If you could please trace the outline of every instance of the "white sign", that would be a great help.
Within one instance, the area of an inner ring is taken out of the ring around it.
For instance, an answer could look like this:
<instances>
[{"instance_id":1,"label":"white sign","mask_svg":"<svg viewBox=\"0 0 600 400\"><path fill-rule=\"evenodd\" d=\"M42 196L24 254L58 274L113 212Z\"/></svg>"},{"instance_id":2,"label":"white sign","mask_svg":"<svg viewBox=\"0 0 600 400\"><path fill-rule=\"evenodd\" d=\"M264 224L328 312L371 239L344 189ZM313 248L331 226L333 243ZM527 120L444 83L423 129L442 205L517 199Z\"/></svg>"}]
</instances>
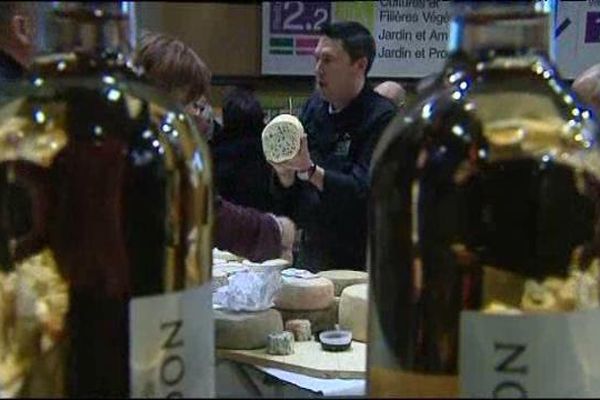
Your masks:
<instances>
[{"instance_id":1,"label":"white sign","mask_svg":"<svg viewBox=\"0 0 600 400\"><path fill-rule=\"evenodd\" d=\"M200 287L161 295L133 298L130 303L130 398L208 397L214 397L214 327L212 311L212 292L210 282Z\"/></svg>"},{"instance_id":2,"label":"white sign","mask_svg":"<svg viewBox=\"0 0 600 400\"><path fill-rule=\"evenodd\" d=\"M262 73L284 75L312 75L314 67L313 52L318 40L318 29L326 22L345 20L356 20L368 28L376 40L377 52L370 76L377 77L403 78L410 77L419 78L441 70L446 57L450 15L450 2L441 0L382 0L378 1L339 2L323 1L307 2L297 1L263 2L262 55ZM581 1L558 1L552 16L555 20L556 54L557 66L563 77L571 79L588 67L600 61L600 0Z\"/></svg>"},{"instance_id":3,"label":"white sign","mask_svg":"<svg viewBox=\"0 0 600 400\"><path fill-rule=\"evenodd\" d=\"M591 66L600 62L600 0L590 0L586 1L562 1L558 2L555 14L555 35L557 42L557 65L562 77L572 79Z\"/></svg>"},{"instance_id":4,"label":"white sign","mask_svg":"<svg viewBox=\"0 0 600 400\"><path fill-rule=\"evenodd\" d=\"M376 58L369 76L394 77L421 77L440 70L447 55L448 23L450 19L449 2L437 0L397 1L371 1L345 2L303 2L299 1L263 2L262 69L263 74L299 75L312 75L314 66L313 52L318 40L318 29L326 22L342 20L355 20L367 27L375 37L377 48Z\"/></svg>"},{"instance_id":5,"label":"white sign","mask_svg":"<svg viewBox=\"0 0 600 400\"><path fill-rule=\"evenodd\" d=\"M473 398L565 398L599 397L600 393L600 345L598 341L598 333L600 329L600 310L595 310L565 313L517 315L495 315L469 311L461 313L459 371L462 397Z\"/></svg>"}]
</instances>

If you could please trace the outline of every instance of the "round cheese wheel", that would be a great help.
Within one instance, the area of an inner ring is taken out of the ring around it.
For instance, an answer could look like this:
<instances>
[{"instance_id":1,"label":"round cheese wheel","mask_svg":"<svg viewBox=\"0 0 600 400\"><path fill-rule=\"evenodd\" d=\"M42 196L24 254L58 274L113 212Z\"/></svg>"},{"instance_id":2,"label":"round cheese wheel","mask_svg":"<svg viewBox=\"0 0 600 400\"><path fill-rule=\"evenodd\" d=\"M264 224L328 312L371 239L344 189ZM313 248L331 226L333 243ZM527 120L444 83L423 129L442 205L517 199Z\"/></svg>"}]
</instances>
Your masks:
<instances>
[{"instance_id":1,"label":"round cheese wheel","mask_svg":"<svg viewBox=\"0 0 600 400\"><path fill-rule=\"evenodd\" d=\"M335 297L334 300L329 307L321 310L280 310L284 323L293 320L304 319L310 321L312 333L318 333L322 331L335 329L335 326L338 322L338 302L335 300L339 297Z\"/></svg>"},{"instance_id":2,"label":"round cheese wheel","mask_svg":"<svg viewBox=\"0 0 600 400\"><path fill-rule=\"evenodd\" d=\"M213 275L216 271L225 273L228 276L240 272L248 271L249 267L237 262L228 262L226 263L219 264L213 266Z\"/></svg>"},{"instance_id":3,"label":"round cheese wheel","mask_svg":"<svg viewBox=\"0 0 600 400\"><path fill-rule=\"evenodd\" d=\"M247 260L242 261L243 265L248 267L254 271L260 271L264 272L270 270L276 270L280 272L285 268L289 267L290 263L283 259L274 259L270 260L267 260L261 263L257 263Z\"/></svg>"},{"instance_id":4,"label":"round cheese wheel","mask_svg":"<svg viewBox=\"0 0 600 400\"><path fill-rule=\"evenodd\" d=\"M304 132L302 125L299 120L295 116L288 114L281 114L269 122L265 127L262 133L262 147L266 159L271 162L278 163L292 159L300 150L301 137Z\"/></svg>"},{"instance_id":5,"label":"round cheese wheel","mask_svg":"<svg viewBox=\"0 0 600 400\"><path fill-rule=\"evenodd\" d=\"M359 284L346 287L342 292L340 297L339 312L339 323L340 329L349 330L352 332L353 339L358 341L367 342L367 321L368 299L368 284Z\"/></svg>"},{"instance_id":6,"label":"round cheese wheel","mask_svg":"<svg viewBox=\"0 0 600 400\"><path fill-rule=\"evenodd\" d=\"M345 270L329 270L325 271L321 271L318 275L329 279L333 282L334 286L334 296L340 296L342 291L347 287L352 285L366 283L368 282L368 275L365 271Z\"/></svg>"},{"instance_id":7,"label":"round cheese wheel","mask_svg":"<svg viewBox=\"0 0 600 400\"><path fill-rule=\"evenodd\" d=\"M283 329L283 321L281 315L278 311L273 309L257 312L235 312L222 309L213 310L215 321L215 333L216 347L223 349L231 349L248 350L266 347L268 335L274 332L281 332Z\"/></svg>"},{"instance_id":8,"label":"round cheese wheel","mask_svg":"<svg viewBox=\"0 0 600 400\"><path fill-rule=\"evenodd\" d=\"M309 279L285 276L282 276L282 286L275 297L274 302L276 308L287 310L317 310L324 309L330 306L334 299L334 287L332 281L324 277L309 278Z\"/></svg>"}]
</instances>

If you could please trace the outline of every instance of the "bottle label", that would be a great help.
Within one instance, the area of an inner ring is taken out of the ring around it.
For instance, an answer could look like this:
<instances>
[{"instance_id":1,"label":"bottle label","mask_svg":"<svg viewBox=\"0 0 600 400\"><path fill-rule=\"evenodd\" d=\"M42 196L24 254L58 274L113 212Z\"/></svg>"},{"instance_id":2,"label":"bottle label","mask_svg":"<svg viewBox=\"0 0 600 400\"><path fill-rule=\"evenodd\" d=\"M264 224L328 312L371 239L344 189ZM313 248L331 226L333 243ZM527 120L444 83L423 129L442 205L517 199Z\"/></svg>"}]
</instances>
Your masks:
<instances>
[{"instance_id":1,"label":"bottle label","mask_svg":"<svg viewBox=\"0 0 600 400\"><path fill-rule=\"evenodd\" d=\"M598 337L600 330L600 310L591 310L565 313L514 315L485 314L480 312L466 311L461 314L459 368L461 395L465 397L490 398L560 397L558 398L600 396L600 344Z\"/></svg>"},{"instance_id":2,"label":"bottle label","mask_svg":"<svg viewBox=\"0 0 600 400\"><path fill-rule=\"evenodd\" d=\"M130 304L130 397L138 398L214 397L214 328L212 312L212 294L210 284L205 284L200 287L179 292L133 299Z\"/></svg>"}]
</instances>

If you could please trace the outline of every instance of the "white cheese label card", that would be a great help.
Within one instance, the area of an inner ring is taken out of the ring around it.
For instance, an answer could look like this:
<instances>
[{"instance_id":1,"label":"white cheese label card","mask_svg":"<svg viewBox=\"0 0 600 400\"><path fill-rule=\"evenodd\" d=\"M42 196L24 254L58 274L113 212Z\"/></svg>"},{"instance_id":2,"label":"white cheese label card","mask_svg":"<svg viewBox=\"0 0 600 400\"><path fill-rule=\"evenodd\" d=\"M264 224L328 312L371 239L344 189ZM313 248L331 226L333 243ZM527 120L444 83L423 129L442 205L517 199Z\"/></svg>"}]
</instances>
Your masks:
<instances>
[{"instance_id":1,"label":"white cheese label card","mask_svg":"<svg viewBox=\"0 0 600 400\"><path fill-rule=\"evenodd\" d=\"M212 313L212 293L210 283L200 287L173 293L135 298L130 303L130 396L134 398L204 397L214 397L214 325Z\"/></svg>"},{"instance_id":2,"label":"white cheese label card","mask_svg":"<svg viewBox=\"0 0 600 400\"><path fill-rule=\"evenodd\" d=\"M600 393L600 310L579 311L581 312L514 315L497 315L468 311L461 314L459 361L459 372L462 397L489 398L518 398L541 397L566 398L577 397L597 397Z\"/></svg>"}]
</instances>

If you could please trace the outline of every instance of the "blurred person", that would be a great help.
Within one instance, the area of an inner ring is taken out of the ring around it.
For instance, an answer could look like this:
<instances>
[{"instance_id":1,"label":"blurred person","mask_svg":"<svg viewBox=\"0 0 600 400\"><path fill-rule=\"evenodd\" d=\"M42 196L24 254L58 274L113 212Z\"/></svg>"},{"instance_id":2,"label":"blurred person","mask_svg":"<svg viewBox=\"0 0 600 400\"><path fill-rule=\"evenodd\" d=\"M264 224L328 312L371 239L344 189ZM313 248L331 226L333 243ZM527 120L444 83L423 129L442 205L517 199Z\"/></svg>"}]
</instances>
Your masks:
<instances>
[{"instance_id":1,"label":"blurred person","mask_svg":"<svg viewBox=\"0 0 600 400\"><path fill-rule=\"evenodd\" d=\"M404 108L406 101L406 91L401 84L394 81L384 81L375 87L374 91L387 98L394 104L399 111Z\"/></svg>"},{"instance_id":2,"label":"blurred person","mask_svg":"<svg viewBox=\"0 0 600 400\"><path fill-rule=\"evenodd\" d=\"M23 77L31 64L36 50L35 41L35 15L33 9L35 3L31 2L3 2L0 6L0 82L17 79Z\"/></svg>"},{"instance_id":3,"label":"blurred person","mask_svg":"<svg viewBox=\"0 0 600 400\"><path fill-rule=\"evenodd\" d=\"M590 67L581 73L574 81L572 87L574 91L580 98L584 102L591 106L596 115L600 118L600 63Z\"/></svg>"},{"instance_id":4,"label":"blurred person","mask_svg":"<svg viewBox=\"0 0 600 400\"><path fill-rule=\"evenodd\" d=\"M303 230L296 266L314 271L329 269L366 269L367 202L370 184L369 169L372 154L379 137L396 113L396 109L390 101L373 91L366 79L375 57L375 41L368 29L355 21L341 21L326 25L322 28L317 46L314 52L315 66L316 90L303 106L300 116L306 135L301 141L301 150L292 160L272 164L277 177L273 184L273 190L280 212L291 217Z\"/></svg>"},{"instance_id":5,"label":"blurred person","mask_svg":"<svg viewBox=\"0 0 600 400\"><path fill-rule=\"evenodd\" d=\"M239 205L255 208L262 211L268 211L273 209L271 198L269 181L271 176L271 169L264 157L262 149L261 134L264 127L264 112L257 98L251 90L240 87L236 87L226 92L223 102L223 125L221 133L214 137L212 144L215 169L215 180L220 196Z\"/></svg>"},{"instance_id":6,"label":"blurred person","mask_svg":"<svg viewBox=\"0 0 600 400\"><path fill-rule=\"evenodd\" d=\"M211 77L211 72L201 58L189 47L179 40L168 35L146 32L141 37L139 45L135 53L134 62L143 68L148 78L156 85L172 95L180 104L184 105L184 110L192 116L202 134L206 134L206 123L201 108L203 99L208 91ZM231 203L216 195L215 201L216 223L214 246L254 261L262 261L275 258L283 258L291 261L295 230L295 224L289 219Z\"/></svg>"}]
</instances>

